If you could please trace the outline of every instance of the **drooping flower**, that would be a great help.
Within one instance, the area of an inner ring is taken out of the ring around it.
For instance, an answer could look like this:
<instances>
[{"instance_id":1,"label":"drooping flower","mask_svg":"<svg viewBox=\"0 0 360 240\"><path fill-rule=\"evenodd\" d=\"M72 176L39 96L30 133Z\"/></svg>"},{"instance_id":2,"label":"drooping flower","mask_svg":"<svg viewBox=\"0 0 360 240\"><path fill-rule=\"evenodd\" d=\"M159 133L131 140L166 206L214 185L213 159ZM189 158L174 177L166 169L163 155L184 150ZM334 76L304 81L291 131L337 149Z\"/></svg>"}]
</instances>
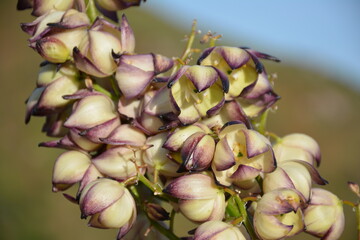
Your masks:
<instances>
[{"instance_id":1,"label":"drooping flower","mask_svg":"<svg viewBox=\"0 0 360 240\"><path fill-rule=\"evenodd\" d=\"M218 112L225 102L224 94L229 91L228 80L224 75L215 68L206 66L199 66L184 66L175 74L169 80L168 86L170 88L170 97L174 110L178 115L179 120L184 124L191 124L204 117L213 115Z\"/></svg>"},{"instance_id":2,"label":"drooping flower","mask_svg":"<svg viewBox=\"0 0 360 240\"><path fill-rule=\"evenodd\" d=\"M276 166L276 161L273 155L271 145L267 138L266 138L255 130L249 129L242 122L228 122L219 133L219 141L216 145L212 168L218 182L223 185L229 186L233 183L241 188L247 189L253 187L252 183L261 172L268 173L274 171Z\"/></svg>"},{"instance_id":3,"label":"drooping flower","mask_svg":"<svg viewBox=\"0 0 360 240\"><path fill-rule=\"evenodd\" d=\"M222 220L225 213L225 196L223 191L215 183L212 177L202 174L191 174L183 176L177 178L167 185L163 191L179 199L178 205L180 210L184 216L193 221L198 222L202 222L214 220Z\"/></svg>"},{"instance_id":4,"label":"drooping flower","mask_svg":"<svg viewBox=\"0 0 360 240\"><path fill-rule=\"evenodd\" d=\"M136 207L134 199L128 190L121 184L113 180L103 178L94 181L88 184L83 190L81 194L79 203L83 219L90 215L89 226L99 228L120 228L118 239L120 239L128 232L135 221L136 217Z\"/></svg>"},{"instance_id":5,"label":"drooping flower","mask_svg":"<svg viewBox=\"0 0 360 240\"><path fill-rule=\"evenodd\" d=\"M343 209L343 203L337 196L330 192L326 190L317 188L313 188L311 198L308 207L304 211L304 220L306 229L305 231L315 236L325 240L332 240L339 239L344 229L345 223L345 219Z\"/></svg>"},{"instance_id":6,"label":"drooping flower","mask_svg":"<svg viewBox=\"0 0 360 240\"><path fill-rule=\"evenodd\" d=\"M119 87L123 94L127 98L133 98L137 97L144 92L156 75L160 73L168 71L173 65L173 61L168 58L158 54L150 54L128 55L124 54L119 56L119 59L117 59L118 65L115 77L117 81Z\"/></svg>"},{"instance_id":7,"label":"drooping flower","mask_svg":"<svg viewBox=\"0 0 360 240\"><path fill-rule=\"evenodd\" d=\"M192 125L178 128L169 134L166 141L163 146L165 148L171 151L175 154L179 154L182 161L182 163L177 172L192 171L202 171L207 169L210 165L214 155L215 146L215 142L212 136L210 136L211 130L205 125L198 123Z\"/></svg>"},{"instance_id":8,"label":"drooping flower","mask_svg":"<svg viewBox=\"0 0 360 240\"><path fill-rule=\"evenodd\" d=\"M67 64L59 67L54 64L46 63L40 67L37 83L37 87L26 102L27 106L25 123L29 123L31 115L38 116L48 116L60 112L73 100L65 99L64 100L63 96L73 94L79 90L82 85L78 78L79 73L72 64Z\"/></svg>"},{"instance_id":9,"label":"drooping flower","mask_svg":"<svg viewBox=\"0 0 360 240\"><path fill-rule=\"evenodd\" d=\"M278 142L273 146L274 153L276 157L279 162L284 161L296 159L305 161L313 165L320 166L321 156L320 148L318 144L314 139L307 135L299 133L294 133L285 136Z\"/></svg>"},{"instance_id":10,"label":"drooping flower","mask_svg":"<svg viewBox=\"0 0 360 240\"><path fill-rule=\"evenodd\" d=\"M122 16L121 28L109 22L102 18L97 18L88 30L86 35L82 39L81 43L76 46L73 50L73 55L76 66L78 69L90 75L102 78L109 76L115 72L117 67L112 55L112 53L120 54L126 52L130 53L134 51L135 45L135 41L132 29L129 25L125 15Z\"/></svg>"},{"instance_id":11,"label":"drooping flower","mask_svg":"<svg viewBox=\"0 0 360 240\"><path fill-rule=\"evenodd\" d=\"M287 189L278 189L264 194L260 200L258 201L254 216L254 227L256 232L260 239L265 239L269 240L282 239L286 237L290 237L303 231L304 228L303 215L301 208L303 207L304 201L295 190Z\"/></svg>"},{"instance_id":12,"label":"drooping flower","mask_svg":"<svg viewBox=\"0 0 360 240\"><path fill-rule=\"evenodd\" d=\"M32 36L29 40L29 46L34 49L46 60L53 63L62 63L72 58L72 51L74 47L78 46L86 35L88 26L89 26L90 22L86 14L73 9L70 9L64 12L62 11L51 11L39 17L31 23L24 24L20 25L25 32Z\"/></svg>"},{"instance_id":13,"label":"drooping flower","mask_svg":"<svg viewBox=\"0 0 360 240\"><path fill-rule=\"evenodd\" d=\"M79 99L74 105L73 110L70 116L63 125L66 127L78 131L80 135L84 136L94 143L102 143L100 139L105 138L118 126L120 125L120 119L117 112L114 104L112 100L108 97L101 93L93 91L86 91L84 90L72 95L65 97L68 99Z\"/></svg>"},{"instance_id":14,"label":"drooping flower","mask_svg":"<svg viewBox=\"0 0 360 240\"><path fill-rule=\"evenodd\" d=\"M53 188L53 192L65 190L70 187L74 184L81 181L86 171L91 163L90 157L88 154L78 151L68 151L61 154L57 159L54 166L53 171L53 175L52 180Z\"/></svg>"},{"instance_id":15,"label":"drooping flower","mask_svg":"<svg viewBox=\"0 0 360 240\"><path fill-rule=\"evenodd\" d=\"M284 188L288 188L295 189L301 193L306 201L310 200L311 194L311 189L313 181L320 185L324 185L328 182L322 178L319 174L315 167L307 162L300 160L287 160L289 161L279 162L277 168L273 172L265 174L263 181L263 189L264 193L266 193L276 189Z\"/></svg>"}]
</instances>

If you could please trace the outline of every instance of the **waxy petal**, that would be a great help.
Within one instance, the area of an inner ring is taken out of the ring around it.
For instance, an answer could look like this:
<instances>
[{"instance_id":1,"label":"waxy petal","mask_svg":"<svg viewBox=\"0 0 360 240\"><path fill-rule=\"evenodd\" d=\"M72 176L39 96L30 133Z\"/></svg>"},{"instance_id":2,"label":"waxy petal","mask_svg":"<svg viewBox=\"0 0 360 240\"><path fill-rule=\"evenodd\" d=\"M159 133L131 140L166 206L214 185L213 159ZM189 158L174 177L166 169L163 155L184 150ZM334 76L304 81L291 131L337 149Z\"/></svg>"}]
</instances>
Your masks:
<instances>
[{"instance_id":1,"label":"waxy petal","mask_svg":"<svg viewBox=\"0 0 360 240\"><path fill-rule=\"evenodd\" d=\"M184 168L188 171L199 171L204 170L210 166L214 154L215 146L215 142L212 137L201 132L197 132L192 135L188 138L186 140L181 150L181 154Z\"/></svg>"},{"instance_id":2,"label":"waxy petal","mask_svg":"<svg viewBox=\"0 0 360 240\"><path fill-rule=\"evenodd\" d=\"M241 164L240 164L235 172L230 176L233 180L234 181L245 181L253 179L257 177L261 171L259 169L249 166Z\"/></svg>"},{"instance_id":3,"label":"waxy petal","mask_svg":"<svg viewBox=\"0 0 360 240\"><path fill-rule=\"evenodd\" d=\"M165 187L164 192L173 196L177 198L184 199L211 199L215 197L218 191L216 186L211 177L206 175L200 174L191 174L189 175L181 176L172 181L170 184Z\"/></svg>"},{"instance_id":4,"label":"waxy petal","mask_svg":"<svg viewBox=\"0 0 360 240\"><path fill-rule=\"evenodd\" d=\"M77 68L82 71L94 76L99 77L105 77L108 75L105 73L94 64L90 59L83 55L77 47L76 46L73 50L73 57Z\"/></svg>"},{"instance_id":5,"label":"waxy petal","mask_svg":"<svg viewBox=\"0 0 360 240\"><path fill-rule=\"evenodd\" d=\"M170 94L170 90L167 86L163 86L165 87L160 88L146 105L144 109L145 112L152 115L162 115L173 111L172 110L170 103L170 99L169 94Z\"/></svg>"},{"instance_id":6,"label":"waxy petal","mask_svg":"<svg viewBox=\"0 0 360 240\"><path fill-rule=\"evenodd\" d=\"M114 118L109 120L105 122L85 130L80 132L81 137L82 136L85 136L91 141L95 143L103 143L102 139L106 138L114 129L120 125L120 119L117 117Z\"/></svg>"},{"instance_id":7,"label":"waxy petal","mask_svg":"<svg viewBox=\"0 0 360 240\"><path fill-rule=\"evenodd\" d=\"M177 152L182 146L186 139L196 132L203 132L202 128L199 128L201 127L194 125L190 125L192 126L181 127L183 128L178 128L172 132L168 135L167 139L164 144L163 147L171 151Z\"/></svg>"},{"instance_id":8,"label":"waxy petal","mask_svg":"<svg viewBox=\"0 0 360 240\"><path fill-rule=\"evenodd\" d=\"M270 150L270 142L262 135L256 131L254 130L242 130L243 133L246 139L246 143L247 157L251 158L264 153Z\"/></svg>"},{"instance_id":9,"label":"waxy petal","mask_svg":"<svg viewBox=\"0 0 360 240\"><path fill-rule=\"evenodd\" d=\"M112 145L121 145L140 146L144 146L146 140L146 136L139 130L135 128L128 124L122 124L112 131L109 136L105 138L100 138L101 142Z\"/></svg>"},{"instance_id":10,"label":"waxy petal","mask_svg":"<svg viewBox=\"0 0 360 240\"><path fill-rule=\"evenodd\" d=\"M213 221L208 221L202 224L197 228L194 236L194 240L206 240L210 239L215 240L227 239L238 240L249 240L250 238L246 232L246 230L243 232L240 231L238 227L232 225L218 220L211 220Z\"/></svg>"},{"instance_id":11,"label":"waxy petal","mask_svg":"<svg viewBox=\"0 0 360 240\"><path fill-rule=\"evenodd\" d=\"M162 73L167 71L172 68L174 64L173 60L170 59L166 57L159 54L152 54L154 63L155 73L156 74Z\"/></svg>"},{"instance_id":12,"label":"waxy petal","mask_svg":"<svg viewBox=\"0 0 360 240\"><path fill-rule=\"evenodd\" d=\"M218 78L218 74L217 73L213 68L196 65L188 68L186 72L185 71L185 76L193 83L197 91L200 92L208 88L215 83L215 82Z\"/></svg>"},{"instance_id":13,"label":"waxy petal","mask_svg":"<svg viewBox=\"0 0 360 240\"><path fill-rule=\"evenodd\" d=\"M221 55L227 63L231 68L232 69L236 69L241 67L249 61L250 57L248 53L242 49L241 48L233 47L229 47L221 46L223 47L218 47L217 50Z\"/></svg>"},{"instance_id":14,"label":"waxy petal","mask_svg":"<svg viewBox=\"0 0 360 240\"><path fill-rule=\"evenodd\" d=\"M127 179L130 177L135 176L138 172L144 173L145 169L141 168L138 170L137 166L141 166L140 152L126 147L121 146L119 147L111 148L107 150L98 156L92 159L93 163L100 172L105 175L122 181Z\"/></svg>"},{"instance_id":15,"label":"waxy petal","mask_svg":"<svg viewBox=\"0 0 360 240\"><path fill-rule=\"evenodd\" d=\"M123 13L122 17L121 28L121 41L122 51L125 52L131 53L134 52L135 46L135 37L132 28L131 28L125 15Z\"/></svg>"},{"instance_id":16,"label":"waxy petal","mask_svg":"<svg viewBox=\"0 0 360 240\"><path fill-rule=\"evenodd\" d=\"M217 143L216 147L213 161L213 165L217 171L223 171L227 169L228 169L236 164L234 155L232 150L229 145L226 137L224 137Z\"/></svg>"},{"instance_id":17,"label":"waxy petal","mask_svg":"<svg viewBox=\"0 0 360 240\"><path fill-rule=\"evenodd\" d=\"M79 202L81 211L84 216L93 215L102 211L108 207L122 197L125 192L125 188L116 181L108 179L100 179L92 182L86 186L81 194Z\"/></svg>"},{"instance_id":18,"label":"waxy petal","mask_svg":"<svg viewBox=\"0 0 360 240\"><path fill-rule=\"evenodd\" d=\"M53 192L65 190L73 184L80 181L83 178L84 174L91 163L90 156L82 152L78 151L69 151L61 154L57 159L54 166L53 171L53 176L52 180L53 186Z\"/></svg>"}]
</instances>

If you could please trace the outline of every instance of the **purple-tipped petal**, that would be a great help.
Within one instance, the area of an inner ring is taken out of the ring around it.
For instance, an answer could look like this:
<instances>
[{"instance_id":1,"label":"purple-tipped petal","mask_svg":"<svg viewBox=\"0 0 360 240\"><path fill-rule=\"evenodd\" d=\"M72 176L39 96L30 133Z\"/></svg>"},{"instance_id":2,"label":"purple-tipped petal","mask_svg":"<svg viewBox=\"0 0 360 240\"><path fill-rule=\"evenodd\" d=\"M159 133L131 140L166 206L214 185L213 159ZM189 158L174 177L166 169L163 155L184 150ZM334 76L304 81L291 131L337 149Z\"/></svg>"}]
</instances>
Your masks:
<instances>
[{"instance_id":1,"label":"purple-tipped petal","mask_svg":"<svg viewBox=\"0 0 360 240\"><path fill-rule=\"evenodd\" d=\"M197 132L192 135L185 141L183 146L181 150L181 154L184 164L183 164L188 171L199 171L204 170L210 166L214 153L215 147L215 143L212 137L206 134L201 132Z\"/></svg>"},{"instance_id":2,"label":"purple-tipped petal","mask_svg":"<svg viewBox=\"0 0 360 240\"><path fill-rule=\"evenodd\" d=\"M220 78L222 84L222 88L224 92L224 93L228 93L229 91L230 84L227 75L218 69L214 67L212 68L215 69L218 74L218 75Z\"/></svg>"},{"instance_id":3,"label":"purple-tipped petal","mask_svg":"<svg viewBox=\"0 0 360 240\"><path fill-rule=\"evenodd\" d=\"M89 184L99 178L104 176L96 169L96 167L92 164L91 164L86 171L80 183L79 190L78 188L77 196L80 197L80 195L83 189Z\"/></svg>"},{"instance_id":4,"label":"purple-tipped petal","mask_svg":"<svg viewBox=\"0 0 360 240\"><path fill-rule=\"evenodd\" d=\"M145 112L151 115L162 115L173 111L172 110L170 103L170 96L169 98L170 93L170 89L165 86L161 88L160 88L146 105L144 109Z\"/></svg>"},{"instance_id":5,"label":"purple-tipped petal","mask_svg":"<svg viewBox=\"0 0 360 240\"><path fill-rule=\"evenodd\" d=\"M328 181L321 177L319 173L315 167L309 163L305 161L301 160L290 160L296 162L303 165L305 167L306 167L309 172L311 176L313 181L318 184L320 185L324 185L328 184Z\"/></svg>"},{"instance_id":6,"label":"purple-tipped petal","mask_svg":"<svg viewBox=\"0 0 360 240\"><path fill-rule=\"evenodd\" d=\"M246 139L246 143L247 157L250 158L251 158L266 152L270 150L269 144L267 139L259 133L254 130L242 130L243 133Z\"/></svg>"},{"instance_id":7,"label":"purple-tipped petal","mask_svg":"<svg viewBox=\"0 0 360 240\"><path fill-rule=\"evenodd\" d=\"M190 174L192 175L187 175L179 177L174 180L168 185L167 185L163 191L164 192L173 196L177 198L184 199L210 199L215 197L217 193L216 185L214 183L211 177L206 175L200 174Z\"/></svg>"},{"instance_id":8,"label":"purple-tipped petal","mask_svg":"<svg viewBox=\"0 0 360 240\"><path fill-rule=\"evenodd\" d=\"M225 99L223 97L222 100L219 102L214 106L208 110L207 109L206 115L210 117L218 113L221 109L225 103Z\"/></svg>"},{"instance_id":9,"label":"purple-tipped petal","mask_svg":"<svg viewBox=\"0 0 360 240\"><path fill-rule=\"evenodd\" d=\"M138 146L142 146L145 144L146 138L145 134L136 128L135 128L128 124L122 124L112 131L108 137L100 139L102 143L113 145L123 145Z\"/></svg>"},{"instance_id":10,"label":"purple-tipped petal","mask_svg":"<svg viewBox=\"0 0 360 240\"><path fill-rule=\"evenodd\" d=\"M261 171L258 169L246 165L240 164L237 169L230 177L235 181L244 181L253 179L257 177Z\"/></svg>"},{"instance_id":11,"label":"purple-tipped petal","mask_svg":"<svg viewBox=\"0 0 360 240\"><path fill-rule=\"evenodd\" d=\"M106 179L101 179L91 183L85 187L81 195L80 200L81 213L85 216L93 215L100 212L108 207L122 197L124 193L124 189L118 186L120 184L114 180Z\"/></svg>"},{"instance_id":12,"label":"purple-tipped petal","mask_svg":"<svg viewBox=\"0 0 360 240\"><path fill-rule=\"evenodd\" d=\"M250 52L257 57L260 58L273 61L278 62L282 61L281 60L275 57L261 52L257 52L257 51L251 49L247 49L248 52Z\"/></svg>"},{"instance_id":13,"label":"purple-tipped petal","mask_svg":"<svg viewBox=\"0 0 360 240\"><path fill-rule=\"evenodd\" d=\"M167 85L168 88L171 88L174 83L180 79L183 74L187 71L190 66L186 65L184 66L183 66L174 74L170 77Z\"/></svg>"},{"instance_id":14,"label":"purple-tipped petal","mask_svg":"<svg viewBox=\"0 0 360 240\"><path fill-rule=\"evenodd\" d=\"M108 74L105 73L99 69L96 65L80 52L80 51L76 46L73 50L73 57L77 68L82 71L90 74L91 75L99 77L106 77Z\"/></svg>"},{"instance_id":15,"label":"purple-tipped petal","mask_svg":"<svg viewBox=\"0 0 360 240\"><path fill-rule=\"evenodd\" d=\"M224 137L217 143L214 156L213 162L216 170L219 171L223 171L230 168L236 164L234 154L227 141L227 137Z\"/></svg>"},{"instance_id":16,"label":"purple-tipped petal","mask_svg":"<svg viewBox=\"0 0 360 240\"><path fill-rule=\"evenodd\" d=\"M226 62L230 67L232 69L236 69L241 67L249 61L250 57L248 53L244 50L240 48L232 47L219 47L217 49Z\"/></svg>"},{"instance_id":17,"label":"purple-tipped petal","mask_svg":"<svg viewBox=\"0 0 360 240\"><path fill-rule=\"evenodd\" d=\"M157 54L152 54L154 63L155 74L157 75L157 74L165 72L172 68L174 64L173 60L161 55Z\"/></svg>"},{"instance_id":18,"label":"purple-tipped petal","mask_svg":"<svg viewBox=\"0 0 360 240\"><path fill-rule=\"evenodd\" d=\"M261 73L263 74L258 74L258 76L257 80L245 88L244 89L241 93L240 96L249 99L259 98L260 96L272 91L272 87L269 81L265 72Z\"/></svg>"},{"instance_id":19,"label":"purple-tipped petal","mask_svg":"<svg viewBox=\"0 0 360 240\"><path fill-rule=\"evenodd\" d=\"M215 83L215 82L218 78L218 76L217 71L213 69L215 68L209 67L196 65L194 66L189 67L185 73L186 77L193 83L196 88L198 92L200 92L208 88Z\"/></svg>"},{"instance_id":20,"label":"purple-tipped petal","mask_svg":"<svg viewBox=\"0 0 360 240\"><path fill-rule=\"evenodd\" d=\"M134 52L135 46L135 39L133 31L129 24L125 14L122 15L121 30L121 38L122 50L123 52L127 52L129 53Z\"/></svg>"},{"instance_id":21,"label":"purple-tipped petal","mask_svg":"<svg viewBox=\"0 0 360 240\"><path fill-rule=\"evenodd\" d=\"M209 55L210 55L210 53L217 47L210 47L212 48L208 48L203 51L199 58L197 62L198 65L200 65L203 60Z\"/></svg>"},{"instance_id":22,"label":"purple-tipped petal","mask_svg":"<svg viewBox=\"0 0 360 240\"><path fill-rule=\"evenodd\" d=\"M193 134L197 132L203 132L203 131L200 127L193 125L185 127L181 128L178 128L169 134L163 146L164 148L174 152L178 151L183 145L186 139L190 137Z\"/></svg>"},{"instance_id":23,"label":"purple-tipped petal","mask_svg":"<svg viewBox=\"0 0 360 240\"><path fill-rule=\"evenodd\" d=\"M122 56L119 65L117 69L115 78L116 78L119 87L122 92L126 98L132 98L136 97L142 93L150 83L155 76L153 70L153 64L151 55L130 55L128 56Z\"/></svg>"},{"instance_id":24,"label":"purple-tipped petal","mask_svg":"<svg viewBox=\"0 0 360 240\"><path fill-rule=\"evenodd\" d=\"M117 117L114 118L109 120L101 124L91 128L85 130L80 133L82 136L86 136L87 138L93 142L98 143L103 143L102 139L106 138L114 129L120 125L120 119Z\"/></svg>"}]
</instances>

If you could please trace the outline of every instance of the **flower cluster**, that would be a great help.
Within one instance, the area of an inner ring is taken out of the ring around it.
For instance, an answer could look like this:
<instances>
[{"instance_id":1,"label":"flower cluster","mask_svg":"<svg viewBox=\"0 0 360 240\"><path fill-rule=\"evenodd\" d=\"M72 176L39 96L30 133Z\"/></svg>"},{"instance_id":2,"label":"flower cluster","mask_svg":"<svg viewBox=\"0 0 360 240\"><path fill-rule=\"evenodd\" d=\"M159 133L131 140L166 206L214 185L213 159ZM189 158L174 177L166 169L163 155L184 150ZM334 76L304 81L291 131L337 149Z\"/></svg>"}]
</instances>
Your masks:
<instances>
[{"instance_id":1,"label":"flower cluster","mask_svg":"<svg viewBox=\"0 0 360 240\"><path fill-rule=\"evenodd\" d=\"M215 37L210 42L210 46L202 51L196 63L191 65L192 43L197 32L194 25L188 41L188 46L182 57L172 59L155 53L139 54L135 52L135 38L126 16L122 16L120 26L99 15L111 17L117 10L140 4L140 1L104 0L88 1L56 0L49 1L33 0L18 0L18 9L32 8L35 21L20 25L29 36L29 45L45 60L41 65L35 89L26 103L26 122L30 121L31 116L45 116L46 120L43 130L47 135L58 139L41 143L40 146L61 148L66 150L55 160L52 183L54 192L64 191L77 183L78 189L76 196L64 194L67 199L79 205L82 218L90 217L89 226L99 228L119 228L118 239L123 238L132 228L139 232L141 227L152 227L172 239L179 239L173 232L174 215L180 213L193 222L199 225L188 239L281 239L305 232L323 239L339 239L344 227L344 215L341 201L334 194L319 188L314 188L313 184L323 185L327 183L319 174L316 168L320 163L320 150L316 141L307 135L296 133L281 138L265 130L266 117L279 98L272 86L272 78L267 73L261 60L280 61L275 57L247 48L214 45ZM169 227L162 221L170 221Z\"/></svg>"}]
</instances>

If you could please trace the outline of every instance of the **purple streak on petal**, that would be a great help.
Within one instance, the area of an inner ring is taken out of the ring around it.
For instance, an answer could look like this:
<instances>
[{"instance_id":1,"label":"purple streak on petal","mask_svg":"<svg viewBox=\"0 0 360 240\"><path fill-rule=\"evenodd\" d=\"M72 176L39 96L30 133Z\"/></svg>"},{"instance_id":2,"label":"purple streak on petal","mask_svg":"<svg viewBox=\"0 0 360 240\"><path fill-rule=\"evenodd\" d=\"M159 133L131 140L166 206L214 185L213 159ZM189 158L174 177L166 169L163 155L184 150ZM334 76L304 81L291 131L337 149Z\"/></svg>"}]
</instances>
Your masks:
<instances>
[{"instance_id":1,"label":"purple streak on petal","mask_svg":"<svg viewBox=\"0 0 360 240\"><path fill-rule=\"evenodd\" d=\"M260 139L260 136L256 135L259 134L253 130L242 130L243 133L246 139L246 145L247 157L250 158L251 158L266 152L270 150L271 147L269 146Z\"/></svg>"},{"instance_id":2,"label":"purple streak on petal","mask_svg":"<svg viewBox=\"0 0 360 240\"><path fill-rule=\"evenodd\" d=\"M171 88L174 83L185 73L190 66L184 65L186 66L183 66L174 74L169 78L167 86L169 87L167 88Z\"/></svg>"},{"instance_id":3,"label":"purple streak on petal","mask_svg":"<svg viewBox=\"0 0 360 240\"><path fill-rule=\"evenodd\" d=\"M214 106L208 110L207 109L206 115L210 117L216 114L220 111L223 106L225 102L225 98L222 98L222 100Z\"/></svg>"},{"instance_id":4,"label":"purple streak on petal","mask_svg":"<svg viewBox=\"0 0 360 240\"><path fill-rule=\"evenodd\" d=\"M254 55L251 51L248 50L250 49L244 49L250 56L253 61L254 62L257 73L259 73L259 74L263 72L265 69L263 65L257 57L258 56Z\"/></svg>"},{"instance_id":5,"label":"purple streak on petal","mask_svg":"<svg viewBox=\"0 0 360 240\"><path fill-rule=\"evenodd\" d=\"M196 158L194 155L196 149L198 144L201 140L206 134L202 132L196 132L187 138L184 143L181 150L181 157L183 161L183 166L184 166L186 170L197 170L196 168L197 162L201 159Z\"/></svg>"},{"instance_id":6,"label":"purple streak on petal","mask_svg":"<svg viewBox=\"0 0 360 240\"><path fill-rule=\"evenodd\" d=\"M95 91L91 91L87 89L82 89L78 91L74 94L70 95L64 95L63 98L66 99L72 100L86 98L84 97L92 96L103 95L102 93Z\"/></svg>"},{"instance_id":7,"label":"purple streak on petal","mask_svg":"<svg viewBox=\"0 0 360 240\"><path fill-rule=\"evenodd\" d=\"M79 49L76 47L74 47L73 52L73 56L76 67L80 70L84 72L88 73L97 77L105 77L109 74L106 74L99 69L94 63L81 53Z\"/></svg>"},{"instance_id":8,"label":"purple streak on petal","mask_svg":"<svg viewBox=\"0 0 360 240\"><path fill-rule=\"evenodd\" d=\"M145 144L146 138L144 134L138 129L127 124L124 124L120 125L115 129L105 138L101 138L100 141L106 144L115 145L123 145L138 146L142 146Z\"/></svg>"},{"instance_id":9,"label":"purple streak on petal","mask_svg":"<svg viewBox=\"0 0 360 240\"><path fill-rule=\"evenodd\" d=\"M23 31L32 36L34 35L38 26L38 23L36 22L32 22L30 23L21 23L20 26Z\"/></svg>"},{"instance_id":10,"label":"purple streak on petal","mask_svg":"<svg viewBox=\"0 0 360 240\"><path fill-rule=\"evenodd\" d=\"M78 204L78 202L76 198L66 193L63 193L63 195L66 199L72 203Z\"/></svg>"},{"instance_id":11,"label":"purple streak on petal","mask_svg":"<svg viewBox=\"0 0 360 240\"><path fill-rule=\"evenodd\" d=\"M293 161L303 165L305 167L306 167L309 172L311 176L313 181L318 184L320 185L324 185L328 184L328 181L321 177L319 173L315 167L309 163L305 161L301 160L291 160Z\"/></svg>"},{"instance_id":12,"label":"purple streak on petal","mask_svg":"<svg viewBox=\"0 0 360 240\"><path fill-rule=\"evenodd\" d=\"M218 75L220 78L222 85L223 91L226 93L228 93L229 89L229 85L230 85L227 75L215 67L211 67L214 69L215 69L218 74Z\"/></svg>"},{"instance_id":13,"label":"purple streak on petal","mask_svg":"<svg viewBox=\"0 0 360 240\"><path fill-rule=\"evenodd\" d=\"M235 121L230 121L224 124L221 129L220 131L221 131L227 127L228 126L237 124L241 124L245 125L245 123L239 120L233 120Z\"/></svg>"},{"instance_id":14,"label":"purple streak on petal","mask_svg":"<svg viewBox=\"0 0 360 240\"><path fill-rule=\"evenodd\" d=\"M121 39L122 51L127 52L133 52L135 48L135 39L133 31L129 24L125 14L122 15L121 30Z\"/></svg>"},{"instance_id":15,"label":"purple streak on petal","mask_svg":"<svg viewBox=\"0 0 360 240\"><path fill-rule=\"evenodd\" d=\"M250 52L258 58L260 58L273 61L278 62L282 61L281 60L273 56L260 52L258 52L254 50L250 49L246 49L246 51Z\"/></svg>"},{"instance_id":16,"label":"purple streak on petal","mask_svg":"<svg viewBox=\"0 0 360 240\"><path fill-rule=\"evenodd\" d=\"M222 109L224 110L229 117L230 121L239 121L243 123L247 126L248 129L252 129L253 128L251 123L249 119L246 115L239 103L235 101L231 101L225 103Z\"/></svg>"},{"instance_id":17,"label":"purple streak on petal","mask_svg":"<svg viewBox=\"0 0 360 240\"><path fill-rule=\"evenodd\" d=\"M197 62L198 65L200 65L203 60L213 51L215 47L210 47L212 48L208 48L203 51L199 58Z\"/></svg>"},{"instance_id":18,"label":"purple streak on petal","mask_svg":"<svg viewBox=\"0 0 360 240\"><path fill-rule=\"evenodd\" d=\"M241 67L246 64L249 61L250 57L248 53L247 55L247 51L242 49L242 50L244 54L239 55L237 54L232 54L231 49L232 48L227 48L219 47L217 49L226 62L230 67L233 70Z\"/></svg>"},{"instance_id":19,"label":"purple streak on petal","mask_svg":"<svg viewBox=\"0 0 360 240\"><path fill-rule=\"evenodd\" d=\"M257 177L261 171L258 169L246 165L240 164L236 171L229 177L233 179L233 180L240 181L244 181L253 179Z\"/></svg>"},{"instance_id":20,"label":"purple streak on petal","mask_svg":"<svg viewBox=\"0 0 360 240\"><path fill-rule=\"evenodd\" d=\"M218 77L217 71L211 71L216 69L212 68L214 67L200 66L195 65L188 68L188 70L184 73L187 78L193 83L198 92L204 91L212 85L217 81ZM206 71L211 74L205 74L201 73L201 71L205 72ZM210 69L211 73L209 71Z\"/></svg>"},{"instance_id":21,"label":"purple streak on petal","mask_svg":"<svg viewBox=\"0 0 360 240\"><path fill-rule=\"evenodd\" d=\"M109 120L103 123L93 127L81 132L80 135L85 136L91 141L97 143L103 143L100 139L106 138L116 127L120 125L120 119L117 117L114 118Z\"/></svg>"},{"instance_id":22,"label":"purple streak on petal","mask_svg":"<svg viewBox=\"0 0 360 240\"><path fill-rule=\"evenodd\" d=\"M165 72L172 68L174 64L174 61L171 59L161 55L157 54L152 54L153 58L155 71L155 75Z\"/></svg>"}]
</instances>

